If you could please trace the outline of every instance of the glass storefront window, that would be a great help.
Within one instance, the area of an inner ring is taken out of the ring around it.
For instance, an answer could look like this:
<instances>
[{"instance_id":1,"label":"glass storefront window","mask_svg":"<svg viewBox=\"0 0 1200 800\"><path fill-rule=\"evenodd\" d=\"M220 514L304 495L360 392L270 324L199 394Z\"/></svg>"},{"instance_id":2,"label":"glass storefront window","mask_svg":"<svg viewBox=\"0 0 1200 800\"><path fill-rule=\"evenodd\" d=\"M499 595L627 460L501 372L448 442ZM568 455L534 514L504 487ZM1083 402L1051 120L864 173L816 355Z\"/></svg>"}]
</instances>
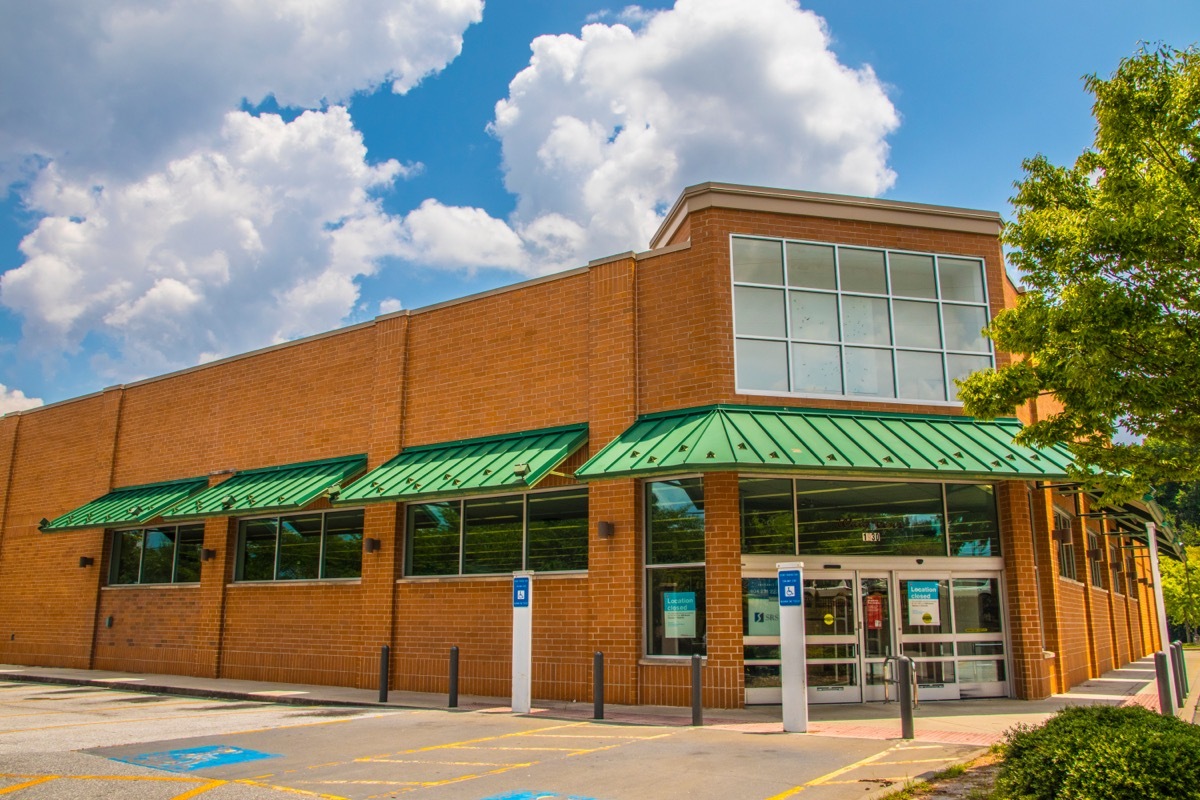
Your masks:
<instances>
[{"instance_id":1,"label":"glass storefront window","mask_svg":"<svg viewBox=\"0 0 1200 800\"><path fill-rule=\"evenodd\" d=\"M471 501L465 501L463 509L463 574L490 574L511 572L522 568L522 546L523 498L518 496Z\"/></svg>"},{"instance_id":2,"label":"glass storefront window","mask_svg":"<svg viewBox=\"0 0 1200 800\"><path fill-rule=\"evenodd\" d=\"M793 507L792 481L788 479L756 478L744 478L739 481L742 553L755 554L794 554L796 549Z\"/></svg>"},{"instance_id":3,"label":"glass storefront window","mask_svg":"<svg viewBox=\"0 0 1200 800\"><path fill-rule=\"evenodd\" d=\"M203 525L194 524L184 526L115 531L112 538L113 552L109 584L114 585L181 583L191 583L200 581L200 552L203 540Z\"/></svg>"},{"instance_id":4,"label":"glass storefront window","mask_svg":"<svg viewBox=\"0 0 1200 800\"><path fill-rule=\"evenodd\" d=\"M901 622L903 634L936 634L949 633L951 629L950 600L948 580L900 579Z\"/></svg>"},{"instance_id":5,"label":"glass storefront window","mask_svg":"<svg viewBox=\"0 0 1200 800\"><path fill-rule=\"evenodd\" d=\"M953 578L953 595L956 633L995 633L1001 631L1001 619L1000 598L998 580L993 578Z\"/></svg>"},{"instance_id":6,"label":"glass storefront window","mask_svg":"<svg viewBox=\"0 0 1200 800\"><path fill-rule=\"evenodd\" d=\"M703 482L699 477L675 480L650 482L646 486L647 510L646 539L646 559L648 606L647 651L649 655L680 655L705 654L705 532Z\"/></svg>"},{"instance_id":7,"label":"glass storefront window","mask_svg":"<svg viewBox=\"0 0 1200 800\"><path fill-rule=\"evenodd\" d=\"M780 635L780 624L778 590L778 579L767 577L742 578L743 600L743 632L745 636L771 636L776 637Z\"/></svg>"},{"instance_id":8,"label":"glass storefront window","mask_svg":"<svg viewBox=\"0 0 1200 800\"><path fill-rule=\"evenodd\" d=\"M946 546L940 484L805 480L797 482L797 517L800 554L837 555L900 555L933 556L946 555Z\"/></svg>"},{"instance_id":9,"label":"glass storefront window","mask_svg":"<svg viewBox=\"0 0 1200 800\"><path fill-rule=\"evenodd\" d=\"M999 532L994 489L991 485L966 484L946 484L946 497L951 556L995 556L1000 554Z\"/></svg>"},{"instance_id":10,"label":"glass storefront window","mask_svg":"<svg viewBox=\"0 0 1200 800\"><path fill-rule=\"evenodd\" d=\"M237 581L312 580L331 578L361 578L361 555L364 514L363 509L355 509L243 520L239 524L238 550L235 577ZM195 549L198 570L198 545Z\"/></svg>"}]
</instances>

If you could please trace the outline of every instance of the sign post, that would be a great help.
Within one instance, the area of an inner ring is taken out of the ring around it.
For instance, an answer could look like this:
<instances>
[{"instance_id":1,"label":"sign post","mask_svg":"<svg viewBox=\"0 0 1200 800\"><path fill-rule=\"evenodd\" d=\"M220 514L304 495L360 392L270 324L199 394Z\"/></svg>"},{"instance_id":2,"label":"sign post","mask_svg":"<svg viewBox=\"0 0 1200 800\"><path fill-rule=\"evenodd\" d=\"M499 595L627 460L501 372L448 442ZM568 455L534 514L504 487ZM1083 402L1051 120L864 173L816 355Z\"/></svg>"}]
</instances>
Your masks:
<instances>
[{"instance_id":1,"label":"sign post","mask_svg":"<svg viewBox=\"0 0 1200 800\"><path fill-rule=\"evenodd\" d=\"M1147 543L1150 559L1150 574L1149 578L1153 585L1159 631L1160 652L1164 654L1168 665L1167 674L1167 682L1168 694L1173 698L1176 692L1174 671L1170 667L1171 661L1170 657L1169 632L1161 583L1161 576L1159 565L1156 529L1156 524L1152 522L1146 522Z\"/></svg>"},{"instance_id":2,"label":"sign post","mask_svg":"<svg viewBox=\"0 0 1200 800\"><path fill-rule=\"evenodd\" d=\"M513 621L512 644L512 691L511 706L514 713L531 713L532 611L532 572L514 572L512 588Z\"/></svg>"},{"instance_id":3,"label":"sign post","mask_svg":"<svg viewBox=\"0 0 1200 800\"><path fill-rule=\"evenodd\" d=\"M781 648L781 662L783 727L785 732L806 732L808 727L807 690L807 676L803 595L802 562L777 563L778 577L779 629Z\"/></svg>"}]
</instances>

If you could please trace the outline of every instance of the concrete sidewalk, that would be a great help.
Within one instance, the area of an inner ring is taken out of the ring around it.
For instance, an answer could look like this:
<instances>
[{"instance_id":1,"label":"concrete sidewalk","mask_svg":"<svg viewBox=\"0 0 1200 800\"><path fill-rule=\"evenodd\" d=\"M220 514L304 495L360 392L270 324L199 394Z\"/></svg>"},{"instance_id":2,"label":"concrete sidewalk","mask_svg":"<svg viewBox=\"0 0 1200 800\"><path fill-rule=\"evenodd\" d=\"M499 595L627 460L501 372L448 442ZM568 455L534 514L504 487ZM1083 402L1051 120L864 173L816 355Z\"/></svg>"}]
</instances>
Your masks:
<instances>
[{"instance_id":1,"label":"concrete sidewalk","mask_svg":"<svg viewBox=\"0 0 1200 800\"><path fill-rule=\"evenodd\" d=\"M952 744L990 745L1001 740L1005 731L1018 724L1038 724L1065 706L1099 704L1120 705L1139 704L1158 710L1153 657L1147 657L1077 686L1069 692L1038 701L998 699L925 702L915 712L915 733L918 740ZM93 685L141 692L293 704L446 709L447 695L390 690L387 703L379 704L377 690L171 675L0 665L0 680L73 685ZM900 739L899 706L895 703L810 705L810 735L879 739ZM705 726L749 733L773 733L782 731L780 706L753 706L742 709L705 709ZM691 708L607 705L604 719L616 723L676 726L691 725ZM592 719L592 703L539 701L531 715L571 719ZM1179 716L1197 723L1200 697L1200 650L1186 651L1191 692ZM461 695L458 712L512 713L506 699Z\"/></svg>"}]
</instances>

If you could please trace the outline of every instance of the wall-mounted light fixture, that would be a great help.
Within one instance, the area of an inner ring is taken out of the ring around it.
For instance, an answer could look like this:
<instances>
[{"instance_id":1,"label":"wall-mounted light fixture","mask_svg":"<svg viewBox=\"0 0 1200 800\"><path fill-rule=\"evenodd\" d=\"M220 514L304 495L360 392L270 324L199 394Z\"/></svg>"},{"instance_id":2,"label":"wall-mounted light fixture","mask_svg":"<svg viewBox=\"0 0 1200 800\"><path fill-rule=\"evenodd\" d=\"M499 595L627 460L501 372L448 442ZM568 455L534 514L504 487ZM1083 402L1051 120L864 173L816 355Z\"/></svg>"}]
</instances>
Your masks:
<instances>
[{"instance_id":1,"label":"wall-mounted light fixture","mask_svg":"<svg viewBox=\"0 0 1200 800\"><path fill-rule=\"evenodd\" d=\"M530 465L527 463L514 464L512 471L513 475L519 477L524 477L530 473Z\"/></svg>"},{"instance_id":2,"label":"wall-mounted light fixture","mask_svg":"<svg viewBox=\"0 0 1200 800\"><path fill-rule=\"evenodd\" d=\"M598 521L597 531L599 538L613 538L615 534L615 527L613 522L609 521Z\"/></svg>"},{"instance_id":3,"label":"wall-mounted light fixture","mask_svg":"<svg viewBox=\"0 0 1200 800\"><path fill-rule=\"evenodd\" d=\"M223 509L229 509L237 502L236 497L231 494L224 499L221 504Z\"/></svg>"},{"instance_id":4,"label":"wall-mounted light fixture","mask_svg":"<svg viewBox=\"0 0 1200 800\"><path fill-rule=\"evenodd\" d=\"M201 552L201 557L202 561L211 561L215 559L217 555L216 549L203 548Z\"/></svg>"},{"instance_id":5,"label":"wall-mounted light fixture","mask_svg":"<svg viewBox=\"0 0 1200 800\"><path fill-rule=\"evenodd\" d=\"M377 538L366 538L364 541L364 552L371 553L379 552L381 548L381 540Z\"/></svg>"},{"instance_id":6,"label":"wall-mounted light fixture","mask_svg":"<svg viewBox=\"0 0 1200 800\"><path fill-rule=\"evenodd\" d=\"M1052 531L1052 538L1056 541L1066 544L1072 543L1072 533L1070 528L1057 528Z\"/></svg>"},{"instance_id":7,"label":"wall-mounted light fixture","mask_svg":"<svg viewBox=\"0 0 1200 800\"><path fill-rule=\"evenodd\" d=\"M94 557L82 556L79 559L79 567L84 568L89 567L94 565Z\"/></svg>"},{"instance_id":8,"label":"wall-mounted light fixture","mask_svg":"<svg viewBox=\"0 0 1200 800\"><path fill-rule=\"evenodd\" d=\"M50 525L50 521L46 518L43 518L39 521L38 526L39 530L43 530Z\"/></svg>"},{"instance_id":9,"label":"wall-mounted light fixture","mask_svg":"<svg viewBox=\"0 0 1200 800\"><path fill-rule=\"evenodd\" d=\"M112 628L114 623L114 618L111 614L105 618L105 628Z\"/></svg>"}]
</instances>

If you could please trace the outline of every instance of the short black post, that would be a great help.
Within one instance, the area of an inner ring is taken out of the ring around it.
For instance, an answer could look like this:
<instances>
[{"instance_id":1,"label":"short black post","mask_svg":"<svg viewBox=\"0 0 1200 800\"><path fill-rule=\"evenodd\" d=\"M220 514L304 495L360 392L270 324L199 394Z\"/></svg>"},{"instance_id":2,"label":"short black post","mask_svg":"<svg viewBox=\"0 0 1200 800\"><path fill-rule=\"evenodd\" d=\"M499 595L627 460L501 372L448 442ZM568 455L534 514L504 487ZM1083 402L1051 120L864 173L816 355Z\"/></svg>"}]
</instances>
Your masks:
<instances>
[{"instance_id":1,"label":"short black post","mask_svg":"<svg viewBox=\"0 0 1200 800\"><path fill-rule=\"evenodd\" d=\"M383 703L387 702L388 698L389 682L390 648L388 645L383 645L381 649L380 658L379 681L379 695L378 702Z\"/></svg>"},{"instance_id":2,"label":"short black post","mask_svg":"<svg viewBox=\"0 0 1200 800\"><path fill-rule=\"evenodd\" d=\"M1174 716L1174 698L1170 686L1170 667L1168 654L1163 651L1157 651L1154 657L1158 691L1161 713L1165 716Z\"/></svg>"},{"instance_id":3,"label":"short black post","mask_svg":"<svg viewBox=\"0 0 1200 800\"><path fill-rule=\"evenodd\" d=\"M692 726L703 726L702 705L702 687L701 656L693 653L691 663L691 688L692 710Z\"/></svg>"},{"instance_id":4,"label":"short black post","mask_svg":"<svg viewBox=\"0 0 1200 800\"><path fill-rule=\"evenodd\" d=\"M911 740L915 738L913 710L913 694L912 690L913 672L913 660L906 656L902 656L897 659L897 678L898 700L900 707L902 730L902 738Z\"/></svg>"},{"instance_id":5,"label":"short black post","mask_svg":"<svg viewBox=\"0 0 1200 800\"><path fill-rule=\"evenodd\" d=\"M453 645L450 649L449 674L449 687L448 708L458 708L459 659L459 648Z\"/></svg>"},{"instance_id":6,"label":"short black post","mask_svg":"<svg viewBox=\"0 0 1200 800\"><path fill-rule=\"evenodd\" d=\"M1190 691L1189 678L1188 680L1186 660L1182 641L1176 641L1174 644L1178 652L1178 662L1179 668L1178 673L1179 683L1181 684L1183 696L1186 698Z\"/></svg>"},{"instance_id":7,"label":"short black post","mask_svg":"<svg viewBox=\"0 0 1200 800\"><path fill-rule=\"evenodd\" d=\"M604 720L604 656L602 652L598 651L594 653L593 668L594 685L593 692L594 719L599 720Z\"/></svg>"},{"instance_id":8,"label":"short black post","mask_svg":"<svg viewBox=\"0 0 1200 800\"><path fill-rule=\"evenodd\" d=\"M1182 709L1187 695L1187 689L1184 676L1184 660L1181 642L1176 641L1170 644L1171 665L1173 670L1176 700L1176 707Z\"/></svg>"}]
</instances>

